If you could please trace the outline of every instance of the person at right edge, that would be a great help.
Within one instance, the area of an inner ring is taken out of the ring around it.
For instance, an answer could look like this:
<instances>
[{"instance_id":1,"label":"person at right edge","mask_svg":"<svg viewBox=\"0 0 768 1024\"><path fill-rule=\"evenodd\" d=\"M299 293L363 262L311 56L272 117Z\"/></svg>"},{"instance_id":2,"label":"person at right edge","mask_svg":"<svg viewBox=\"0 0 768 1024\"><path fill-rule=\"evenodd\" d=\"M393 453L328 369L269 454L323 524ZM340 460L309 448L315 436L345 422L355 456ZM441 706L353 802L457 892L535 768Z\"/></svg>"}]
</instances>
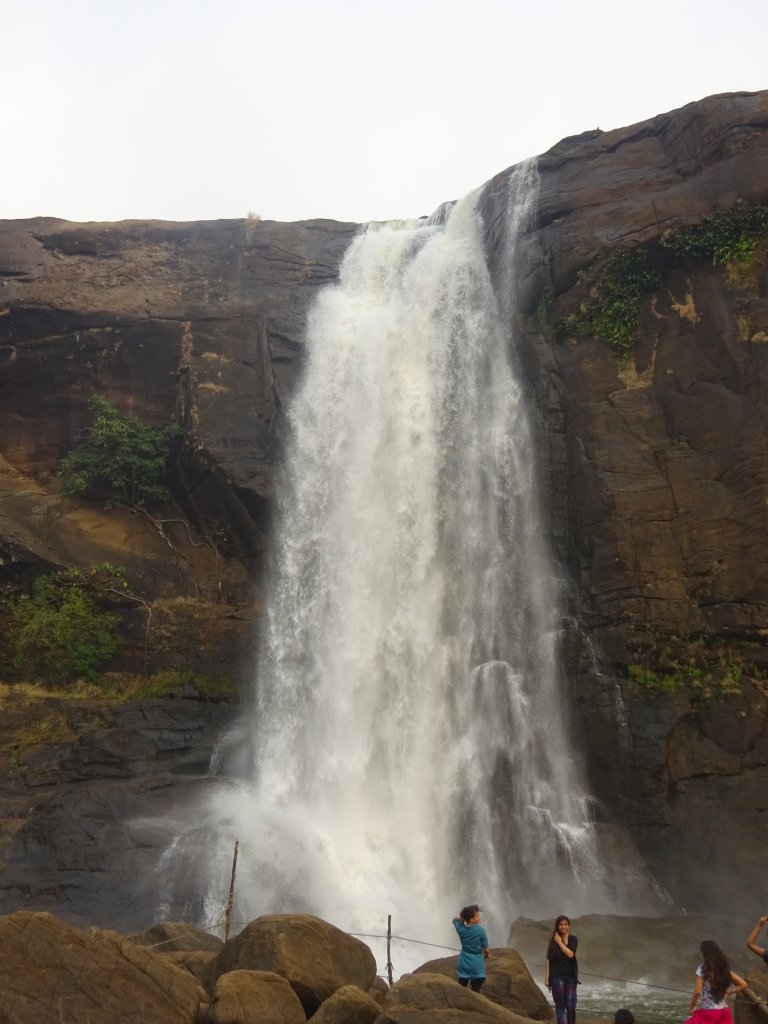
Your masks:
<instances>
[{"instance_id":1,"label":"person at right edge","mask_svg":"<svg viewBox=\"0 0 768 1024\"><path fill-rule=\"evenodd\" d=\"M763 915L758 920L755 925L746 942L747 947L758 956L762 958L764 962L768 965L768 949L757 945L758 936L763 927L768 923L768 915Z\"/></svg>"},{"instance_id":2,"label":"person at right edge","mask_svg":"<svg viewBox=\"0 0 768 1024\"><path fill-rule=\"evenodd\" d=\"M551 990L556 1012L557 1024L575 1024L576 1016L576 997L578 981L578 967L576 957L578 938L570 932L570 919L565 915L560 915L556 918L553 934L548 943L545 976L545 986Z\"/></svg>"}]
</instances>

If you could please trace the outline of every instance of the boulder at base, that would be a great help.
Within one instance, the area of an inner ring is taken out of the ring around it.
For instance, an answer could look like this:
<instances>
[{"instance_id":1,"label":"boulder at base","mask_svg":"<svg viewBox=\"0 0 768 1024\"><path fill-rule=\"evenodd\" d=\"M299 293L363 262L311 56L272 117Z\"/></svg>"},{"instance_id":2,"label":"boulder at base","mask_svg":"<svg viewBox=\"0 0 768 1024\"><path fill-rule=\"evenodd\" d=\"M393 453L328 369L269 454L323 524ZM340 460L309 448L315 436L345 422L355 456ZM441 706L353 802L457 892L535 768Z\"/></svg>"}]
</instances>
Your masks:
<instances>
[{"instance_id":1,"label":"boulder at base","mask_svg":"<svg viewBox=\"0 0 768 1024\"><path fill-rule=\"evenodd\" d=\"M222 975L217 981L207 1019L212 1024L305 1024L306 1018L302 1005L286 979L272 972L243 970L237 970Z\"/></svg>"},{"instance_id":2,"label":"boulder at base","mask_svg":"<svg viewBox=\"0 0 768 1024\"><path fill-rule=\"evenodd\" d=\"M204 951L171 952L158 954L168 961L185 970L198 980L203 987L205 987L209 971L209 965L216 955L214 952Z\"/></svg>"},{"instance_id":3,"label":"boulder at base","mask_svg":"<svg viewBox=\"0 0 768 1024\"><path fill-rule=\"evenodd\" d=\"M481 993L488 999L519 1015L539 1021L549 1021L554 1017L553 1011L541 990L535 982L518 952L510 948L496 948L491 950L491 957L486 962L486 982ZM413 973L418 974L426 972L440 974L455 980L457 976L458 955L432 960L416 969Z\"/></svg>"},{"instance_id":4,"label":"boulder at base","mask_svg":"<svg viewBox=\"0 0 768 1024\"><path fill-rule=\"evenodd\" d=\"M85 933L63 923L50 914L20 911L0 918L0 1020L5 1024L81 1024L85 1021L108 1021L115 1024L196 1024L201 1002L208 1002L205 993L191 975L155 954L114 933L93 929Z\"/></svg>"},{"instance_id":5,"label":"boulder at base","mask_svg":"<svg viewBox=\"0 0 768 1024\"><path fill-rule=\"evenodd\" d=\"M389 985L383 978L377 975L367 990L367 994L377 1002L377 1003L382 1004L386 995L389 990Z\"/></svg>"},{"instance_id":6,"label":"boulder at base","mask_svg":"<svg viewBox=\"0 0 768 1024\"><path fill-rule=\"evenodd\" d=\"M311 1018L312 1024L373 1024L378 1018L382 1008L377 1001L364 991L353 985L347 985L338 990L322 1004L318 1010Z\"/></svg>"},{"instance_id":7,"label":"boulder at base","mask_svg":"<svg viewBox=\"0 0 768 1024\"><path fill-rule=\"evenodd\" d=\"M371 950L362 942L321 919L307 915L267 915L252 921L240 933L225 944L210 965L205 980L210 991L220 975L237 970L269 971L280 975L288 981L301 1002L308 1016L314 1013L322 1002L343 986L354 985L366 991L376 976L376 962Z\"/></svg>"},{"instance_id":8,"label":"boulder at base","mask_svg":"<svg viewBox=\"0 0 768 1024\"><path fill-rule=\"evenodd\" d=\"M154 925L142 932L128 937L137 945L147 947L158 953L195 952L219 952L223 945L223 940L184 922L162 922Z\"/></svg>"},{"instance_id":9,"label":"boulder at base","mask_svg":"<svg viewBox=\"0 0 768 1024\"><path fill-rule=\"evenodd\" d=\"M473 1024L530 1024L529 1018L520 1016L492 1002L484 996L461 986L455 981L441 974L424 972L406 975L392 987L385 998L383 1008L375 1024Z\"/></svg>"}]
</instances>

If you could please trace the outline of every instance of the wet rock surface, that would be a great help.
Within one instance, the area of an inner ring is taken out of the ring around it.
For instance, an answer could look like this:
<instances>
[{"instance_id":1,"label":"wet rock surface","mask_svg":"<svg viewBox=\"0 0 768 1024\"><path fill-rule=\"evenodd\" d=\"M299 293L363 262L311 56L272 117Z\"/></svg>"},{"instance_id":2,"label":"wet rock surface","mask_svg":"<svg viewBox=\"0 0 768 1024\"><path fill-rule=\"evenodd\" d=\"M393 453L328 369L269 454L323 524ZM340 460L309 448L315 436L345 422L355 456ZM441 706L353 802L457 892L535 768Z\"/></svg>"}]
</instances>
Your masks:
<instances>
[{"instance_id":1,"label":"wet rock surface","mask_svg":"<svg viewBox=\"0 0 768 1024\"><path fill-rule=\"evenodd\" d=\"M236 707L185 700L156 700L133 704L53 698L26 702L19 699L3 702L5 725L0 786L0 912L23 908L52 910L70 922L108 924L124 930L144 928L157 914L164 889L158 859L173 837L176 808L190 806L210 785L208 770L214 743L234 718ZM174 936L173 949L183 949L181 936ZM187 948L202 948L195 937ZM52 728L60 738L51 742Z\"/></svg>"},{"instance_id":2,"label":"wet rock surface","mask_svg":"<svg viewBox=\"0 0 768 1024\"><path fill-rule=\"evenodd\" d=\"M764 399L768 379L768 263L762 241L750 281L734 279L723 265L691 259L664 271L658 287L641 301L634 353L625 364L604 340L553 336L554 325L594 297L579 277L605 251L657 244L662 236L735 204L768 203L768 92L718 95L628 128L567 138L539 159L540 202L522 250L527 273L522 293L520 360L530 381L545 466L553 545L562 566L567 601L564 668L571 687L573 729L603 820L627 825L672 905L695 911L706 891L708 909L749 911L740 878L731 868L737 858L758 888L749 898L768 899L757 859L764 827L768 739L765 635L768 608L768 461ZM488 183L483 200L490 251L501 288L505 270L503 220L508 180L507 172Z\"/></svg>"}]
</instances>

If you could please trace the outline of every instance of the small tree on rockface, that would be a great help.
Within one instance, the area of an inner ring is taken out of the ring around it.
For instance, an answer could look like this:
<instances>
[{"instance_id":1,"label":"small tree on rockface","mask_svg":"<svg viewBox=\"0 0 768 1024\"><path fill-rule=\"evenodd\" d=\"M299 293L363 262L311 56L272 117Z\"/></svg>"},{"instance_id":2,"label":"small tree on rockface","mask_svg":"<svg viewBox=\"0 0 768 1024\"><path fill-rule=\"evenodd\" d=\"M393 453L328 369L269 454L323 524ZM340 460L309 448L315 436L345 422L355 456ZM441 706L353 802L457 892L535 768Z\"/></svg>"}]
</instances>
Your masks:
<instances>
[{"instance_id":1,"label":"small tree on rockface","mask_svg":"<svg viewBox=\"0 0 768 1024\"><path fill-rule=\"evenodd\" d=\"M77 569L64 570L34 579L30 592L7 604L13 620L14 661L17 668L39 677L69 680L80 678L91 680L98 676L98 671L119 649L118 625L121 620L120 615L103 609L100 605L107 591L118 592L120 585L125 586L120 568L105 564L91 567L89 574Z\"/></svg>"},{"instance_id":2,"label":"small tree on rockface","mask_svg":"<svg viewBox=\"0 0 768 1024\"><path fill-rule=\"evenodd\" d=\"M175 424L160 428L148 427L132 417L123 416L103 395L92 395L88 406L95 416L95 422L88 432L88 439L64 457L60 465L60 472L64 479L64 493L71 496L83 496L100 488L112 493L106 504L122 503L132 506L144 506L149 502L163 502L169 499L166 471L173 440L181 434L181 428Z\"/></svg>"}]
</instances>

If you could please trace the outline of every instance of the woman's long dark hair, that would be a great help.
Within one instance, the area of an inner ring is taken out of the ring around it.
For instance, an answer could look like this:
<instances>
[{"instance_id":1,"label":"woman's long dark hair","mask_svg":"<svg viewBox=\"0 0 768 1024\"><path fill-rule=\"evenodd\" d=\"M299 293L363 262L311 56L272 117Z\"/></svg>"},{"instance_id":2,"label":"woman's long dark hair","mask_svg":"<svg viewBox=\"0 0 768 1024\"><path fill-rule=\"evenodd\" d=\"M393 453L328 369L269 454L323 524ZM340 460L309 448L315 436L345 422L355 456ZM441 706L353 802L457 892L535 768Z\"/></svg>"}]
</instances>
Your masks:
<instances>
[{"instance_id":1,"label":"woman's long dark hair","mask_svg":"<svg viewBox=\"0 0 768 1024\"><path fill-rule=\"evenodd\" d=\"M713 940L704 940L700 947L703 960L703 971L704 979L708 984L716 1003L722 1001L731 981L731 971L729 962L719 946Z\"/></svg>"},{"instance_id":2,"label":"woman's long dark hair","mask_svg":"<svg viewBox=\"0 0 768 1024\"><path fill-rule=\"evenodd\" d=\"M547 951L547 959L551 960L555 957L561 954L559 946L555 943L554 936L558 929L559 924L564 921L570 925L570 920L567 915L561 914L556 918L553 931L553 936L550 938Z\"/></svg>"}]
</instances>

